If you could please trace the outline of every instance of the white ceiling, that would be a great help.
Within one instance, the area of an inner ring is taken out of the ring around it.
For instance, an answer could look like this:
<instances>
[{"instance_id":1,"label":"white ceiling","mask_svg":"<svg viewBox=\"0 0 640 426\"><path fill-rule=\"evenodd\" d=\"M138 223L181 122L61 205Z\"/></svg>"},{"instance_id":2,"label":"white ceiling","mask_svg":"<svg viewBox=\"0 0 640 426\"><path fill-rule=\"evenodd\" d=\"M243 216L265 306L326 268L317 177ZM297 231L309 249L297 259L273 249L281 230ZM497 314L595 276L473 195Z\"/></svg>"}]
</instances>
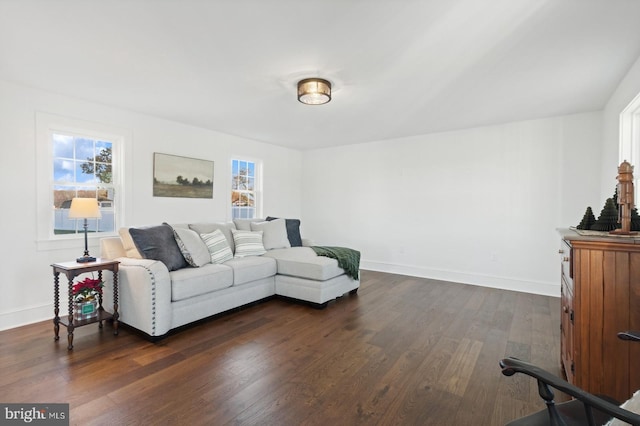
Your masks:
<instances>
[{"instance_id":1,"label":"white ceiling","mask_svg":"<svg viewBox=\"0 0 640 426\"><path fill-rule=\"evenodd\" d=\"M306 149L356 143L602 109L618 83L640 55L640 0L172 0L40 0L0 0L0 79L231 134L293 148ZM295 82L314 75L329 79L334 87L332 102L322 106L305 106L296 100Z\"/></svg>"}]
</instances>

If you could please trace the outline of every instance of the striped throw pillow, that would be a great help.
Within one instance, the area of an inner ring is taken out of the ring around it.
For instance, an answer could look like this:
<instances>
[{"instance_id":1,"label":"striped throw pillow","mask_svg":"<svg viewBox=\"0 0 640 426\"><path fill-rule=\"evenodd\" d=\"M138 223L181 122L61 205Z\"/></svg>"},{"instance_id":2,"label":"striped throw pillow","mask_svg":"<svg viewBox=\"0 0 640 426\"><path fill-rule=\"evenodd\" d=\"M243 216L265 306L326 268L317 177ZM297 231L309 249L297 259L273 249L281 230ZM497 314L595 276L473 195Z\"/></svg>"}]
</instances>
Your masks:
<instances>
[{"instance_id":1,"label":"striped throw pillow","mask_svg":"<svg viewBox=\"0 0 640 426\"><path fill-rule=\"evenodd\" d=\"M263 243L263 232L261 231L251 232L253 231L232 230L235 247L235 257L259 256L266 253Z\"/></svg>"},{"instance_id":2,"label":"striped throw pillow","mask_svg":"<svg viewBox=\"0 0 640 426\"><path fill-rule=\"evenodd\" d=\"M223 263L233 258L233 254L230 248L227 240L223 233L218 229L217 229L211 233L204 234L200 234L200 236L205 243L211 256L211 263Z\"/></svg>"}]
</instances>

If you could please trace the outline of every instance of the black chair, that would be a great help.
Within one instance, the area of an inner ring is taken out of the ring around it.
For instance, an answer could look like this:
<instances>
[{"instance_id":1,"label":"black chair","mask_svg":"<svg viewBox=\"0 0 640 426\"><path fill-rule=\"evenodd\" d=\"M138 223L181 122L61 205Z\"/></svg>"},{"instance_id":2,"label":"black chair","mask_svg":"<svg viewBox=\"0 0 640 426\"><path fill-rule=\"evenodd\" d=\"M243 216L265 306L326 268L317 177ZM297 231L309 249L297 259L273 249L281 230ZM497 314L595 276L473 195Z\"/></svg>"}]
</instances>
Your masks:
<instances>
[{"instance_id":1,"label":"black chair","mask_svg":"<svg viewBox=\"0 0 640 426\"><path fill-rule=\"evenodd\" d=\"M591 394L532 364L513 358L506 358L500 361L502 372L505 376L511 376L517 373L523 373L537 379L539 394L546 404L547 409L510 422L506 426L542 426L603 425L611 419L616 418L635 426L640 426L640 415L619 407L619 402L605 396ZM569 401L556 404L554 400L554 394L551 387L575 398ZM622 332L617 335L622 340L640 341L640 332Z\"/></svg>"}]
</instances>

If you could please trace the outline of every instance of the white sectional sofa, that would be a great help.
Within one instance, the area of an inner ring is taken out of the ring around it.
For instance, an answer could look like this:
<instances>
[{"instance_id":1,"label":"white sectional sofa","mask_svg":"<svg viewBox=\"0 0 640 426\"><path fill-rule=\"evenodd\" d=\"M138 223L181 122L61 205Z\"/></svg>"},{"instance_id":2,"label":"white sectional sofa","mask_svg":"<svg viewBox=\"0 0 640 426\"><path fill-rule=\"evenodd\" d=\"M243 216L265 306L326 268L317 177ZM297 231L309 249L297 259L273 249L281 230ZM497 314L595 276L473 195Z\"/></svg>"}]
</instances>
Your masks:
<instances>
[{"instance_id":1,"label":"white sectional sofa","mask_svg":"<svg viewBox=\"0 0 640 426\"><path fill-rule=\"evenodd\" d=\"M352 265L346 272L334 258L317 255L311 247L303 246L299 233L299 222L272 218L268 221L257 219L228 222L164 225L136 228L122 228L119 237L102 238L101 243L101 257L120 261L119 274L119 305L120 321L142 332L152 340L162 338L169 332L187 324L239 307L276 296L303 301L320 308L325 307L328 302L349 293L356 293L360 283ZM112 280L106 279L103 307L113 311L113 303L109 286Z\"/></svg>"}]
</instances>

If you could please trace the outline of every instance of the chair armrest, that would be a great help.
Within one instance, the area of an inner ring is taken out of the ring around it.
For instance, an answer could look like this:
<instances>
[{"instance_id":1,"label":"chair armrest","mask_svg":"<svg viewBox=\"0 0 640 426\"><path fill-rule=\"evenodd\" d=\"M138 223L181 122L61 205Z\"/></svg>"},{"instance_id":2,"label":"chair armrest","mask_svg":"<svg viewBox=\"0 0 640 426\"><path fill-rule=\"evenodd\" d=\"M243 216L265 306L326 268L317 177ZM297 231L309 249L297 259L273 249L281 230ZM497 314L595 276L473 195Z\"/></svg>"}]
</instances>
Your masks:
<instances>
[{"instance_id":1,"label":"chair armrest","mask_svg":"<svg viewBox=\"0 0 640 426\"><path fill-rule=\"evenodd\" d=\"M516 373L522 373L538 379L540 395L543 399L553 400L553 393L543 395L545 388L539 384L543 383L565 393L582 402L585 406L589 406L614 417L625 421L633 425L640 425L640 415L621 408L618 406L587 392L536 366L526 362L511 357L500 360L500 365L505 376L511 376Z\"/></svg>"}]
</instances>

